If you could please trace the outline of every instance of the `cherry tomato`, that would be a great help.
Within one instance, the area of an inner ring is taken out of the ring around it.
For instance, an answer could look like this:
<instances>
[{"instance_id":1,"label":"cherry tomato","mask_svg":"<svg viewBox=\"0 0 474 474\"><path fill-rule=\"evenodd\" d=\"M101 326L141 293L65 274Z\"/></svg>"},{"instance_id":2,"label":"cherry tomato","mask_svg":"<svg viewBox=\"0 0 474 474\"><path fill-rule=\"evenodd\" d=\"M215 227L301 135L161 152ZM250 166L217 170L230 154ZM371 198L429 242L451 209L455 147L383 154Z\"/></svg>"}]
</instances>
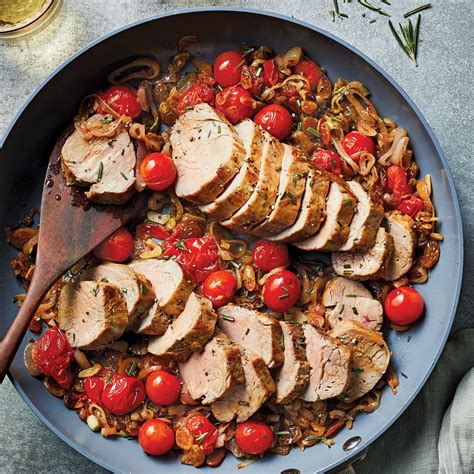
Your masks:
<instances>
[{"instance_id":1,"label":"cherry tomato","mask_svg":"<svg viewBox=\"0 0 474 474\"><path fill-rule=\"evenodd\" d=\"M370 137L364 135L356 131L352 131L345 135L342 141L342 145L347 154L351 157L354 161L359 162L361 152L368 152L374 155L376 150L375 145L373 141Z\"/></svg>"},{"instance_id":2,"label":"cherry tomato","mask_svg":"<svg viewBox=\"0 0 474 474\"><path fill-rule=\"evenodd\" d=\"M120 228L96 247L93 252L95 256L101 260L116 262L122 262L128 259L131 255L133 247L133 240L132 236L128 230L122 227Z\"/></svg>"},{"instance_id":3,"label":"cherry tomato","mask_svg":"<svg viewBox=\"0 0 474 474\"><path fill-rule=\"evenodd\" d=\"M292 119L290 114L286 108L279 104L271 104L262 108L254 117L254 121L276 138L280 140L284 139L292 131Z\"/></svg>"},{"instance_id":4,"label":"cherry tomato","mask_svg":"<svg viewBox=\"0 0 474 474\"><path fill-rule=\"evenodd\" d=\"M65 388L69 387L73 379L73 375L70 369L70 364L72 360L74 351L69 342L66 336L59 328L54 326L47 330L41 337L36 340L32 353L33 360L38 369L44 374L53 377L60 387Z\"/></svg>"},{"instance_id":5,"label":"cherry tomato","mask_svg":"<svg viewBox=\"0 0 474 474\"><path fill-rule=\"evenodd\" d=\"M240 80L242 67L245 63L244 59L241 53L237 51L227 51L220 54L215 60L213 68L215 80L221 87L229 87L238 84Z\"/></svg>"},{"instance_id":6,"label":"cherry tomato","mask_svg":"<svg viewBox=\"0 0 474 474\"><path fill-rule=\"evenodd\" d=\"M135 232L137 239L144 240L151 237L161 240L165 240L171 236L161 225L155 224L139 224L136 228Z\"/></svg>"},{"instance_id":7,"label":"cherry tomato","mask_svg":"<svg viewBox=\"0 0 474 474\"><path fill-rule=\"evenodd\" d=\"M208 85L201 82L197 82L184 91L179 98L177 108L178 115L184 112L189 108L201 103L207 103L214 107L214 92Z\"/></svg>"},{"instance_id":8,"label":"cherry tomato","mask_svg":"<svg viewBox=\"0 0 474 474\"><path fill-rule=\"evenodd\" d=\"M265 239L261 239L255 243L252 253L253 262L256 267L266 272L268 272L278 267L287 266L289 262L289 253L286 245L279 243L270 241Z\"/></svg>"},{"instance_id":9,"label":"cherry tomato","mask_svg":"<svg viewBox=\"0 0 474 474\"><path fill-rule=\"evenodd\" d=\"M341 162L338 154L331 150L319 148L312 154L311 158L311 162L312 162L335 174L341 174L342 172Z\"/></svg>"},{"instance_id":10,"label":"cherry tomato","mask_svg":"<svg viewBox=\"0 0 474 474\"><path fill-rule=\"evenodd\" d=\"M186 427L194 437L196 442L203 450L207 454L213 452L213 446L218 437L218 431L215 425L211 423L207 417L199 413L195 413L188 416L185 422Z\"/></svg>"},{"instance_id":11,"label":"cherry tomato","mask_svg":"<svg viewBox=\"0 0 474 474\"><path fill-rule=\"evenodd\" d=\"M212 273L220 268L220 264L218 254L218 248L214 238L205 235L204 237L183 239L183 240L171 239L165 243L163 256L174 256L177 262L184 267L197 283L201 283Z\"/></svg>"},{"instance_id":12,"label":"cherry tomato","mask_svg":"<svg viewBox=\"0 0 474 474\"><path fill-rule=\"evenodd\" d=\"M267 59L263 64L263 78L266 86L271 87L275 85L279 82L280 78L280 72L273 59Z\"/></svg>"},{"instance_id":13,"label":"cherry tomato","mask_svg":"<svg viewBox=\"0 0 474 474\"><path fill-rule=\"evenodd\" d=\"M252 116L254 110L255 102L251 94L243 88L239 86L234 86L221 90L216 96L216 109L225 115L225 116L233 125L244 119L249 118Z\"/></svg>"},{"instance_id":14,"label":"cherry tomato","mask_svg":"<svg viewBox=\"0 0 474 474\"><path fill-rule=\"evenodd\" d=\"M115 374L106 378L101 398L103 406L115 415L124 415L133 411L144 401L146 393L144 385L138 378L123 374Z\"/></svg>"},{"instance_id":15,"label":"cherry tomato","mask_svg":"<svg viewBox=\"0 0 474 474\"><path fill-rule=\"evenodd\" d=\"M412 194L408 183L407 174L405 170L401 167L396 165L391 165L386 171L386 184L385 188L387 192L391 193L397 201L401 201L407 195Z\"/></svg>"},{"instance_id":16,"label":"cherry tomato","mask_svg":"<svg viewBox=\"0 0 474 474\"><path fill-rule=\"evenodd\" d=\"M316 90L319 81L323 75L323 73L319 66L313 61L303 59L295 66L294 71L295 74L299 74L305 76L309 81L310 87L312 91Z\"/></svg>"},{"instance_id":17,"label":"cherry tomato","mask_svg":"<svg viewBox=\"0 0 474 474\"><path fill-rule=\"evenodd\" d=\"M291 271L285 270L270 276L266 281L263 288L263 298L267 307L273 311L280 312L286 311L294 305L298 299L301 290L301 286L298 277Z\"/></svg>"},{"instance_id":18,"label":"cherry tomato","mask_svg":"<svg viewBox=\"0 0 474 474\"><path fill-rule=\"evenodd\" d=\"M196 221L188 220L185 219L180 222L174 227L173 232L173 239L185 239L193 237L202 237L203 233L201 228Z\"/></svg>"},{"instance_id":19,"label":"cherry tomato","mask_svg":"<svg viewBox=\"0 0 474 474\"><path fill-rule=\"evenodd\" d=\"M140 428L138 435L138 440L140 445L147 454L158 456L165 454L173 448L175 440L174 430L164 421L160 419L152 419L145 422Z\"/></svg>"},{"instance_id":20,"label":"cherry tomato","mask_svg":"<svg viewBox=\"0 0 474 474\"><path fill-rule=\"evenodd\" d=\"M140 166L140 173L147 187L155 191L163 191L173 184L177 176L177 172L176 167L172 159L165 154L156 152L148 155L142 162Z\"/></svg>"},{"instance_id":21,"label":"cherry tomato","mask_svg":"<svg viewBox=\"0 0 474 474\"><path fill-rule=\"evenodd\" d=\"M389 320L395 324L400 325L407 325L412 323L421 317L424 309L424 302L421 296L417 290L411 287L403 286L389 292L384 301L384 306L385 312Z\"/></svg>"},{"instance_id":22,"label":"cherry tomato","mask_svg":"<svg viewBox=\"0 0 474 474\"><path fill-rule=\"evenodd\" d=\"M230 302L236 290L236 279L233 272L225 270L219 270L209 275L204 282L202 291L204 295L211 301L214 308L219 308Z\"/></svg>"},{"instance_id":23,"label":"cherry tomato","mask_svg":"<svg viewBox=\"0 0 474 474\"><path fill-rule=\"evenodd\" d=\"M87 377L84 381L84 388L87 396L92 402L100 405L102 402L102 393L104 388L105 382L104 377L98 376Z\"/></svg>"},{"instance_id":24,"label":"cherry tomato","mask_svg":"<svg viewBox=\"0 0 474 474\"><path fill-rule=\"evenodd\" d=\"M260 422L248 421L238 424L235 434L236 441L241 450L248 454L259 455L267 451L273 444L273 432L267 424Z\"/></svg>"},{"instance_id":25,"label":"cherry tomato","mask_svg":"<svg viewBox=\"0 0 474 474\"><path fill-rule=\"evenodd\" d=\"M244 65L241 71L241 77L240 82L242 87L247 90L253 95L259 96L262 90L263 86L263 79L261 75L257 75L257 69Z\"/></svg>"},{"instance_id":26,"label":"cherry tomato","mask_svg":"<svg viewBox=\"0 0 474 474\"><path fill-rule=\"evenodd\" d=\"M410 217L414 217L422 210L423 206L423 200L417 196L412 194L409 198L404 199L398 206L397 209L402 212L410 216Z\"/></svg>"},{"instance_id":27,"label":"cherry tomato","mask_svg":"<svg viewBox=\"0 0 474 474\"><path fill-rule=\"evenodd\" d=\"M127 115L132 118L136 118L142 113L141 107L137 99L137 95L134 91L124 85L110 86L101 96L108 106L121 115Z\"/></svg>"},{"instance_id":28,"label":"cherry tomato","mask_svg":"<svg viewBox=\"0 0 474 474\"><path fill-rule=\"evenodd\" d=\"M179 398L181 391L181 384L179 379L175 375L163 370L159 370L151 373L146 380L146 392L150 400L155 403L161 405L168 405L174 403Z\"/></svg>"}]
</instances>

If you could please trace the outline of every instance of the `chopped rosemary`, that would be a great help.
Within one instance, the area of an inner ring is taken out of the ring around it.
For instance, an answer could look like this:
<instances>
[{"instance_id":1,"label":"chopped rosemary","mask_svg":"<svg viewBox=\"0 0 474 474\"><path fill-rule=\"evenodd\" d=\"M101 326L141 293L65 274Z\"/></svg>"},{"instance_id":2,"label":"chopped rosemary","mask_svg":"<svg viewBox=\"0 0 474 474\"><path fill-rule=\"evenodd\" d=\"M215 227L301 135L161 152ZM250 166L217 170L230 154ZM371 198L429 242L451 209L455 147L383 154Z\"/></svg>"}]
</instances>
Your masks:
<instances>
[{"instance_id":1,"label":"chopped rosemary","mask_svg":"<svg viewBox=\"0 0 474 474\"><path fill-rule=\"evenodd\" d=\"M390 1L386 0L381 0L381 2L387 5L391 5Z\"/></svg>"},{"instance_id":2,"label":"chopped rosemary","mask_svg":"<svg viewBox=\"0 0 474 474\"><path fill-rule=\"evenodd\" d=\"M242 56L244 56L244 57L251 53L255 51L255 48L252 47L242 52Z\"/></svg>"},{"instance_id":3,"label":"chopped rosemary","mask_svg":"<svg viewBox=\"0 0 474 474\"><path fill-rule=\"evenodd\" d=\"M196 437L196 441L199 443L203 441L206 436L207 436L208 432L206 432Z\"/></svg>"},{"instance_id":4,"label":"chopped rosemary","mask_svg":"<svg viewBox=\"0 0 474 474\"><path fill-rule=\"evenodd\" d=\"M249 329L248 327L245 333L245 335L248 335L250 331L250 327Z\"/></svg>"},{"instance_id":5,"label":"chopped rosemary","mask_svg":"<svg viewBox=\"0 0 474 474\"><path fill-rule=\"evenodd\" d=\"M143 283L141 283L140 286L140 290L142 294L146 294L148 291L148 290L145 284Z\"/></svg>"},{"instance_id":6,"label":"chopped rosemary","mask_svg":"<svg viewBox=\"0 0 474 474\"><path fill-rule=\"evenodd\" d=\"M101 123L108 124L114 121L115 120L113 116L109 115L105 115L101 120Z\"/></svg>"},{"instance_id":7,"label":"chopped rosemary","mask_svg":"<svg viewBox=\"0 0 474 474\"><path fill-rule=\"evenodd\" d=\"M407 343L409 343L412 337L411 334L409 337L408 335Z\"/></svg>"},{"instance_id":8,"label":"chopped rosemary","mask_svg":"<svg viewBox=\"0 0 474 474\"><path fill-rule=\"evenodd\" d=\"M261 68L260 66L255 73L254 75L256 78L260 77L261 73L262 75L263 70L262 66Z\"/></svg>"},{"instance_id":9,"label":"chopped rosemary","mask_svg":"<svg viewBox=\"0 0 474 474\"><path fill-rule=\"evenodd\" d=\"M190 250L187 248L184 240L177 240L176 242L175 240L174 246L179 250L188 251L186 252L190 253Z\"/></svg>"},{"instance_id":10,"label":"chopped rosemary","mask_svg":"<svg viewBox=\"0 0 474 474\"><path fill-rule=\"evenodd\" d=\"M349 268L350 270L351 266L350 264L344 264L343 268L344 267L345 268Z\"/></svg>"},{"instance_id":11,"label":"chopped rosemary","mask_svg":"<svg viewBox=\"0 0 474 474\"><path fill-rule=\"evenodd\" d=\"M217 130L220 135L221 132L221 127L222 126L218 125Z\"/></svg>"},{"instance_id":12,"label":"chopped rosemary","mask_svg":"<svg viewBox=\"0 0 474 474\"><path fill-rule=\"evenodd\" d=\"M285 349L285 343L283 334L282 333L281 340L281 346L284 351Z\"/></svg>"},{"instance_id":13,"label":"chopped rosemary","mask_svg":"<svg viewBox=\"0 0 474 474\"><path fill-rule=\"evenodd\" d=\"M227 315L222 314L221 317L223 319L227 321L235 322L235 318Z\"/></svg>"},{"instance_id":14,"label":"chopped rosemary","mask_svg":"<svg viewBox=\"0 0 474 474\"><path fill-rule=\"evenodd\" d=\"M417 65L417 56L419 33L420 24L421 18L419 14L415 25L414 27L410 19L407 25L403 26L399 23L400 30L403 38L403 41L397 32L391 21L388 22L391 31L399 45L411 60Z\"/></svg>"},{"instance_id":15,"label":"chopped rosemary","mask_svg":"<svg viewBox=\"0 0 474 474\"><path fill-rule=\"evenodd\" d=\"M402 372L399 373L405 378L408 379L407 375Z\"/></svg>"},{"instance_id":16,"label":"chopped rosemary","mask_svg":"<svg viewBox=\"0 0 474 474\"><path fill-rule=\"evenodd\" d=\"M187 111L188 110L193 110L193 106L189 105L185 107Z\"/></svg>"},{"instance_id":17,"label":"chopped rosemary","mask_svg":"<svg viewBox=\"0 0 474 474\"><path fill-rule=\"evenodd\" d=\"M111 147L113 147L113 144L118 140L116 139L112 139L108 141L108 145Z\"/></svg>"},{"instance_id":18,"label":"chopped rosemary","mask_svg":"<svg viewBox=\"0 0 474 474\"><path fill-rule=\"evenodd\" d=\"M107 386L111 381L113 376L112 373L108 373L104 382L104 390L106 386L107 388Z\"/></svg>"},{"instance_id":19,"label":"chopped rosemary","mask_svg":"<svg viewBox=\"0 0 474 474\"><path fill-rule=\"evenodd\" d=\"M237 262L233 260L230 260L229 263L231 265L235 268L239 269L242 265L242 263L241 262Z\"/></svg>"},{"instance_id":20,"label":"chopped rosemary","mask_svg":"<svg viewBox=\"0 0 474 474\"><path fill-rule=\"evenodd\" d=\"M321 441L322 439L322 437L312 436L306 436L308 437L304 438L304 441Z\"/></svg>"},{"instance_id":21,"label":"chopped rosemary","mask_svg":"<svg viewBox=\"0 0 474 474\"><path fill-rule=\"evenodd\" d=\"M236 67L236 69L238 69L246 63L246 61L244 58Z\"/></svg>"},{"instance_id":22,"label":"chopped rosemary","mask_svg":"<svg viewBox=\"0 0 474 474\"><path fill-rule=\"evenodd\" d=\"M135 371L137 363L134 359L129 369L126 371L128 375L133 376L134 376Z\"/></svg>"},{"instance_id":23,"label":"chopped rosemary","mask_svg":"<svg viewBox=\"0 0 474 474\"><path fill-rule=\"evenodd\" d=\"M243 400L239 400L238 404L244 406L249 406L249 403L247 401Z\"/></svg>"},{"instance_id":24,"label":"chopped rosemary","mask_svg":"<svg viewBox=\"0 0 474 474\"><path fill-rule=\"evenodd\" d=\"M333 22L334 21L336 16L341 19L348 18L348 16L346 13L340 12L339 6L338 4L338 0L333 0L334 10L330 10L332 11L330 13L333 18ZM334 16L333 14L334 12Z\"/></svg>"},{"instance_id":25,"label":"chopped rosemary","mask_svg":"<svg viewBox=\"0 0 474 474\"><path fill-rule=\"evenodd\" d=\"M127 291L127 288L122 287L121 289L120 287L120 291L123 293L127 293L128 289Z\"/></svg>"},{"instance_id":26,"label":"chopped rosemary","mask_svg":"<svg viewBox=\"0 0 474 474\"><path fill-rule=\"evenodd\" d=\"M354 372L363 372L364 370L363 368L355 367L353 367L352 370Z\"/></svg>"},{"instance_id":27,"label":"chopped rosemary","mask_svg":"<svg viewBox=\"0 0 474 474\"><path fill-rule=\"evenodd\" d=\"M103 173L103 163L101 162L100 161L97 175L97 181L100 181L102 179Z\"/></svg>"},{"instance_id":28,"label":"chopped rosemary","mask_svg":"<svg viewBox=\"0 0 474 474\"><path fill-rule=\"evenodd\" d=\"M126 180L128 181L128 179L126 175L122 172L121 173L122 177Z\"/></svg>"},{"instance_id":29,"label":"chopped rosemary","mask_svg":"<svg viewBox=\"0 0 474 474\"><path fill-rule=\"evenodd\" d=\"M279 296L278 295L278 300L282 300L287 298L290 296L288 295L290 294L287 293L283 294Z\"/></svg>"},{"instance_id":30,"label":"chopped rosemary","mask_svg":"<svg viewBox=\"0 0 474 474\"><path fill-rule=\"evenodd\" d=\"M306 130L312 135L317 138L320 138L321 136L320 132L315 129L312 127L308 127Z\"/></svg>"},{"instance_id":31,"label":"chopped rosemary","mask_svg":"<svg viewBox=\"0 0 474 474\"><path fill-rule=\"evenodd\" d=\"M329 13L331 17L333 22L335 22L336 16L334 10L330 10Z\"/></svg>"},{"instance_id":32,"label":"chopped rosemary","mask_svg":"<svg viewBox=\"0 0 474 474\"><path fill-rule=\"evenodd\" d=\"M286 194L290 200L292 204L296 204L297 203L297 199L295 195L289 191L287 191Z\"/></svg>"},{"instance_id":33,"label":"chopped rosemary","mask_svg":"<svg viewBox=\"0 0 474 474\"><path fill-rule=\"evenodd\" d=\"M95 286L92 290L92 292L95 298L96 297L97 297L99 290L98 286Z\"/></svg>"},{"instance_id":34,"label":"chopped rosemary","mask_svg":"<svg viewBox=\"0 0 474 474\"><path fill-rule=\"evenodd\" d=\"M358 311L356 307L352 307L352 310L355 315L358 315Z\"/></svg>"},{"instance_id":35,"label":"chopped rosemary","mask_svg":"<svg viewBox=\"0 0 474 474\"><path fill-rule=\"evenodd\" d=\"M290 432L286 430L282 431L278 431L274 433L275 435L279 436L279 435L283 436L290 435Z\"/></svg>"},{"instance_id":36,"label":"chopped rosemary","mask_svg":"<svg viewBox=\"0 0 474 474\"><path fill-rule=\"evenodd\" d=\"M432 8L432 4L430 3L420 6L415 8L409 11L404 14L404 18L407 18L415 14L425 10L428 9Z\"/></svg>"},{"instance_id":37,"label":"chopped rosemary","mask_svg":"<svg viewBox=\"0 0 474 474\"><path fill-rule=\"evenodd\" d=\"M342 304L339 311L339 315L340 313L341 315L344 310L345 306L346 305Z\"/></svg>"},{"instance_id":38,"label":"chopped rosemary","mask_svg":"<svg viewBox=\"0 0 474 474\"><path fill-rule=\"evenodd\" d=\"M383 10L381 7L377 7L373 5L366 0L358 0L358 3L365 7L382 15L385 16L391 17L391 15Z\"/></svg>"}]
</instances>

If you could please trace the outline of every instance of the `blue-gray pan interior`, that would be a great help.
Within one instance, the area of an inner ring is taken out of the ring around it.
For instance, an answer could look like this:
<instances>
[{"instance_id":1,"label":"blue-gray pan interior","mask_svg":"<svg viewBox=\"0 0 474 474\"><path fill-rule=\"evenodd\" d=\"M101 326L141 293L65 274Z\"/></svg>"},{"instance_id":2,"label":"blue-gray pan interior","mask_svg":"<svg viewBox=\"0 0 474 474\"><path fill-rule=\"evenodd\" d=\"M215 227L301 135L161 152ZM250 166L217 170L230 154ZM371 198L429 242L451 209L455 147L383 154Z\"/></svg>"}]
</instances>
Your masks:
<instances>
[{"instance_id":1,"label":"blue-gray pan interior","mask_svg":"<svg viewBox=\"0 0 474 474\"><path fill-rule=\"evenodd\" d=\"M336 437L336 444L330 449L321 444L302 452L294 449L287 457L269 456L247 468L254 473L273 473L294 467L305 473L325 471L345 462L365 449L397 419L417 394L429 376L444 346L453 321L461 285L463 253L462 226L458 203L452 178L440 147L428 124L412 101L388 75L361 53L330 34L312 26L286 17L254 11L236 10L224 8L209 8L172 13L141 22L120 30L94 43L74 56L62 66L39 88L13 122L2 145L0 183L0 222L2 226L16 222L39 203L46 163L55 141L77 111L81 98L103 85L108 72L130 59L145 55L153 55L165 66L178 40L182 35L197 34L201 41L191 49L210 59L227 49L237 49L242 40L255 45L265 44L280 52L296 45L303 47L307 54L324 66L333 81L339 77L361 81L370 89L374 102L383 115L392 118L409 131L410 141L423 175L430 174L432 178L435 204L445 239L442 245L441 259L432 273L428 283L419 287L426 303L427 317L418 325L406 333L387 332L395 368L407 375L401 378L398 393L395 397L385 388L380 408L373 414L358 416L352 431L344 431ZM47 392L40 381L33 378L27 373L19 353L11 368L11 377L18 391L36 414L61 438L88 458L115 472L191 472L193 468L182 465L174 458L159 459L146 456L135 441L105 439L94 433L58 400ZM2 241L0 265L1 276L0 304L3 309L0 327L2 335L17 310L11 299L21 289L12 276L9 263L16 253ZM347 439L358 434L363 441L348 453L341 448ZM221 468L221 472L237 472L236 460L229 455Z\"/></svg>"}]
</instances>

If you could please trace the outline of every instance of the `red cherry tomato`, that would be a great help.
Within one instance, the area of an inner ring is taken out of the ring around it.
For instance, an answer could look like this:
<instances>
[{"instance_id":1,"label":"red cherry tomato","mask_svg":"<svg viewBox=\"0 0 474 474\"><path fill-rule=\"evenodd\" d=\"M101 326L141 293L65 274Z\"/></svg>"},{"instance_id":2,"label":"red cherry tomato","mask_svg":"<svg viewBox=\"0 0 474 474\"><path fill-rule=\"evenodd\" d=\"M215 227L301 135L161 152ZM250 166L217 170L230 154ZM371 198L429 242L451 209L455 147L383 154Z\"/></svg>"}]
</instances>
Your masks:
<instances>
[{"instance_id":1,"label":"red cherry tomato","mask_svg":"<svg viewBox=\"0 0 474 474\"><path fill-rule=\"evenodd\" d=\"M422 210L423 206L423 200L420 198L412 194L409 198L405 199L398 205L397 209L402 212L410 216L410 217L414 217Z\"/></svg>"},{"instance_id":2,"label":"red cherry tomato","mask_svg":"<svg viewBox=\"0 0 474 474\"><path fill-rule=\"evenodd\" d=\"M241 71L241 77L240 82L242 87L247 90L253 95L259 96L262 90L263 86L263 79L261 75L257 75L257 69L244 65Z\"/></svg>"},{"instance_id":3,"label":"red cherry tomato","mask_svg":"<svg viewBox=\"0 0 474 474\"><path fill-rule=\"evenodd\" d=\"M376 150L375 145L373 141L370 137L364 135L356 131L352 131L345 135L342 141L342 145L347 154L355 161L359 163L360 157L361 152L368 152L374 155Z\"/></svg>"},{"instance_id":4,"label":"red cherry tomato","mask_svg":"<svg viewBox=\"0 0 474 474\"><path fill-rule=\"evenodd\" d=\"M273 432L267 424L260 422L248 421L238 424L235 434L236 441L241 450L248 454L259 455L267 451L273 444Z\"/></svg>"},{"instance_id":5,"label":"red cherry tomato","mask_svg":"<svg viewBox=\"0 0 474 474\"><path fill-rule=\"evenodd\" d=\"M87 396L92 402L100 405L102 402L102 393L104 388L105 382L104 377L98 376L87 377L84 381L84 388Z\"/></svg>"},{"instance_id":6,"label":"red cherry tomato","mask_svg":"<svg viewBox=\"0 0 474 474\"><path fill-rule=\"evenodd\" d=\"M391 193L397 201L401 201L407 195L412 194L408 183L407 174L405 170L401 166L391 165L386 171L386 184L385 188L387 192Z\"/></svg>"},{"instance_id":7,"label":"red cherry tomato","mask_svg":"<svg viewBox=\"0 0 474 474\"><path fill-rule=\"evenodd\" d=\"M267 59L263 64L263 78L266 86L271 87L275 85L279 82L280 78L280 72L273 59Z\"/></svg>"},{"instance_id":8,"label":"red cherry tomato","mask_svg":"<svg viewBox=\"0 0 474 474\"><path fill-rule=\"evenodd\" d=\"M36 340L32 353L33 360L38 369L44 374L53 377L60 387L65 388L69 387L73 379L73 375L70 369L70 364L72 360L74 351L69 342L65 334L57 327L50 327L41 337Z\"/></svg>"},{"instance_id":9,"label":"red cherry tomato","mask_svg":"<svg viewBox=\"0 0 474 474\"><path fill-rule=\"evenodd\" d=\"M133 247L133 240L132 236L128 230L122 227L115 232L96 247L93 252L95 256L101 260L116 262L122 262L128 259L131 255Z\"/></svg>"},{"instance_id":10,"label":"red cherry tomato","mask_svg":"<svg viewBox=\"0 0 474 474\"><path fill-rule=\"evenodd\" d=\"M262 238L261 240L257 241L253 248L252 254L254 266L266 272L268 272L278 267L288 266L289 260L289 253L286 245L279 243L270 241Z\"/></svg>"},{"instance_id":11,"label":"red cherry tomato","mask_svg":"<svg viewBox=\"0 0 474 474\"><path fill-rule=\"evenodd\" d=\"M252 117L255 102L251 94L243 88L239 86L234 86L221 90L216 96L216 109L225 115L225 116L233 125L244 119Z\"/></svg>"},{"instance_id":12,"label":"red cherry tomato","mask_svg":"<svg viewBox=\"0 0 474 474\"><path fill-rule=\"evenodd\" d=\"M272 104L264 107L254 116L254 121L276 138L280 140L284 139L292 131L292 119L290 114L286 108L279 104Z\"/></svg>"},{"instance_id":13,"label":"red cherry tomato","mask_svg":"<svg viewBox=\"0 0 474 474\"><path fill-rule=\"evenodd\" d=\"M388 293L384 301L384 306L385 312L389 320L395 324L400 325L407 325L412 323L421 317L424 309L424 302L418 291L411 287L404 286L395 289Z\"/></svg>"},{"instance_id":14,"label":"red cherry tomato","mask_svg":"<svg viewBox=\"0 0 474 474\"><path fill-rule=\"evenodd\" d=\"M164 421L160 419L152 419L145 422L140 428L138 435L138 440L140 445L147 454L158 456L165 454L173 448L175 440L174 430Z\"/></svg>"},{"instance_id":15,"label":"red cherry tomato","mask_svg":"<svg viewBox=\"0 0 474 474\"><path fill-rule=\"evenodd\" d=\"M214 238L207 236L202 237L183 239L171 239L165 243L163 256L174 256L177 262L186 269L188 273L192 276L197 283L203 283L206 277L220 268L220 264L218 254L218 248Z\"/></svg>"},{"instance_id":16,"label":"red cherry tomato","mask_svg":"<svg viewBox=\"0 0 474 474\"><path fill-rule=\"evenodd\" d=\"M168 405L174 403L179 398L181 391L181 384L179 379L175 375L163 370L159 370L151 373L146 380L146 392L150 400L155 403L161 405Z\"/></svg>"},{"instance_id":17,"label":"red cherry tomato","mask_svg":"<svg viewBox=\"0 0 474 474\"><path fill-rule=\"evenodd\" d=\"M121 115L127 115L133 118L137 118L142 112L140 105L137 99L137 95L134 91L124 85L110 86L101 96L108 106Z\"/></svg>"},{"instance_id":18,"label":"red cherry tomato","mask_svg":"<svg viewBox=\"0 0 474 474\"><path fill-rule=\"evenodd\" d=\"M213 69L216 82L223 87L227 87L235 85L239 83L240 79L242 66L245 64L244 59L241 53L237 51L227 51L220 54L215 60Z\"/></svg>"},{"instance_id":19,"label":"red cherry tomato","mask_svg":"<svg viewBox=\"0 0 474 474\"><path fill-rule=\"evenodd\" d=\"M294 71L295 74L299 74L305 76L309 81L310 87L312 91L316 90L319 81L323 75L323 73L319 66L313 61L303 59L295 66Z\"/></svg>"},{"instance_id":20,"label":"red cherry tomato","mask_svg":"<svg viewBox=\"0 0 474 474\"><path fill-rule=\"evenodd\" d=\"M316 164L333 173L337 174L341 174L342 172L341 162L338 154L331 150L320 148L312 154L311 158L311 162Z\"/></svg>"},{"instance_id":21,"label":"red cherry tomato","mask_svg":"<svg viewBox=\"0 0 474 474\"><path fill-rule=\"evenodd\" d=\"M205 296L211 301L214 308L219 308L230 302L236 290L236 279L233 272L224 270L219 270L209 275L204 282L202 291L204 296Z\"/></svg>"},{"instance_id":22,"label":"red cherry tomato","mask_svg":"<svg viewBox=\"0 0 474 474\"><path fill-rule=\"evenodd\" d=\"M171 236L161 225L155 224L139 224L136 228L135 232L137 239L144 240L151 237L161 240L165 240Z\"/></svg>"},{"instance_id":23,"label":"red cherry tomato","mask_svg":"<svg viewBox=\"0 0 474 474\"><path fill-rule=\"evenodd\" d=\"M156 152L148 155L142 162L140 166L140 173L147 187L155 191L163 191L172 185L176 179L177 173L176 167L172 159L165 154Z\"/></svg>"},{"instance_id":24,"label":"red cherry tomato","mask_svg":"<svg viewBox=\"0 0 474 474\"><path fill-rule=\"evenodd\" d=\"M109 381L109 376L105 381L104 387L101 398L102 405L112 413L116 415L124 415L133 411L144 401L146 393L144 385L138 378L123 374L114 374Z\"/></svg>"},{"instance_id":25,"label":"red cherry tomato","mask_svg":"<svg viewBox=\"0 0 474 474\"><path fill-rule=\"evenodd\" d=\"M182 114L184 112L189 108L201 103L207 103L214 107L214 92L208 85L201 82L199 82L192 85L182 93L178 100L177 110L178 114Z\"/></svg>"},{"instance_id":26,"label":"red cherry tomato","mask_svg":"<svg viewBox=\"0 0 474 474\"><path fill-rule=\"evenodd\" d=\"M263 288L263 298L267 307L273 311L280 312L286 311L294 305L298 299L301 290L301 286L298 277L291 271L285 270L270 276L266 281Z\"/></svg>"},{"instance_id":27,"label":"red cherry tomato","mask_svg":"<svg viewBox=\"0 0 474 474\"><path fill-rule=\"evenodd\" d=\"M193 237L202 237L203 233L201 228L196 221L188 220L185 219L178 223L173 230L173 237L176 241L176 239L185 239Z\"/></svg>"},{"instance_id":28,"label":"red cherry tomato","mask_svg":"<svg viewBox=\"0 0 474 474\"><path fill-rule=\"evenodd\" d=\"M185 426L191 433L194 437L196 442L203 450L207 454L213 452L213 446L218 437L218 431L215 425L211 423L207 417L199 413L195 413L188 416L185 422Z\"/></svg>"}]
</instances>

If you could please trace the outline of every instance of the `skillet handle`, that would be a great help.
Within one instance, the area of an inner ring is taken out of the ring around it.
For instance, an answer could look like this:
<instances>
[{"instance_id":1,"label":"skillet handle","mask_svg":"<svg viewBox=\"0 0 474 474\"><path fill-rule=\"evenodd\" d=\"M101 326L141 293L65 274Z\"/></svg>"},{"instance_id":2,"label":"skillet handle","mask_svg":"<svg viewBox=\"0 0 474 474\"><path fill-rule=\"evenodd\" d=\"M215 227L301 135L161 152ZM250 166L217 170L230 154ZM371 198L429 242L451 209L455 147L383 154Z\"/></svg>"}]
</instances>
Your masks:
<instances>
[{"instance_id":1,"label":"skillet handle","mask_svg":"<svg viewBox=\"0 0 474 474\"><path fill-rule=\"evenodd\" d=\"M32 318L47 292L57 277L55 272L47 271L40 271L41 266L37 267L25 299L20 309L2 341L0 343L0 384L2 383L25 334Z\"/></svg>"}]
</instances>

